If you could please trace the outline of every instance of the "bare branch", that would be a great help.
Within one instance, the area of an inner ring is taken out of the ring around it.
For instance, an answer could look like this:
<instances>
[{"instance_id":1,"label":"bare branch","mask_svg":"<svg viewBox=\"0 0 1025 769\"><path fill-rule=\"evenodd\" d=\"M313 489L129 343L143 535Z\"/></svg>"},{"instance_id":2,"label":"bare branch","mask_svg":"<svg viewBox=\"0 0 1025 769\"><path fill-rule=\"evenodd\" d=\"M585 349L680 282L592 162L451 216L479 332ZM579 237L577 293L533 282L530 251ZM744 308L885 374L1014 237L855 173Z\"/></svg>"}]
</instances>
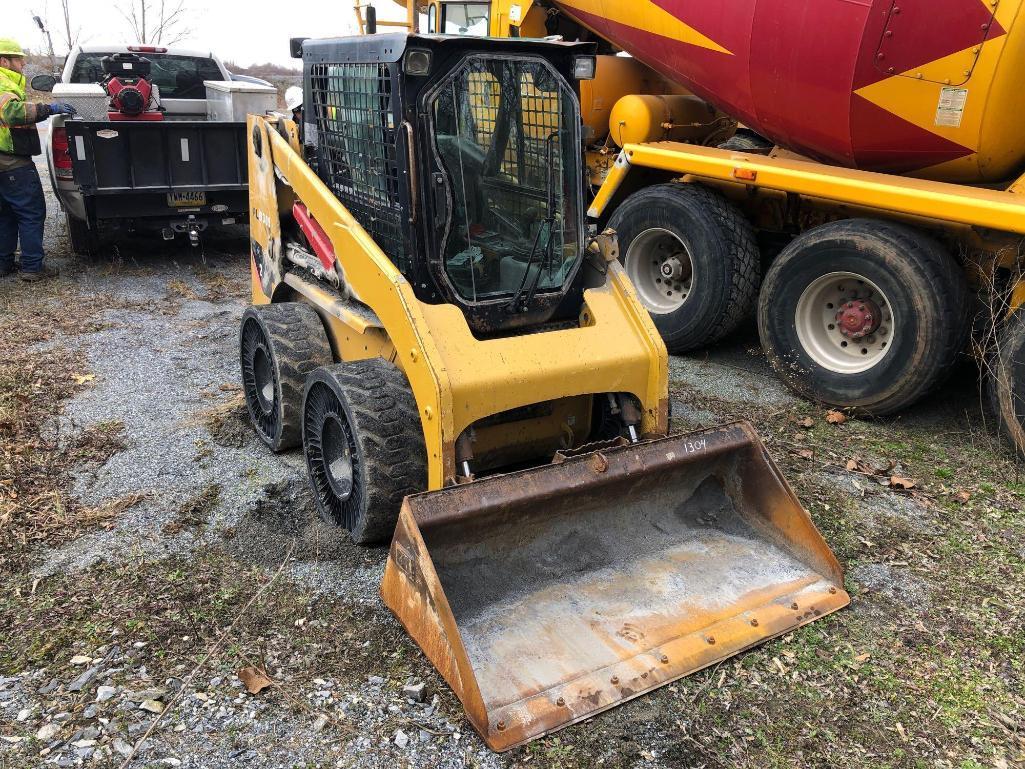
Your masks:
<instances>
[{"instance_id":1,"label":"bare branch","mask_svg":"<svg viewBox=\"0 0 1025 769\"><path fill-rule=\"evenodd\" d=\"M153 44L172 45L188 37L194 30L185 24L189 11L187 0L126 0L116 6L119 12L128 23L137 41L144 44Z\"/></svg>"}]
</instances>

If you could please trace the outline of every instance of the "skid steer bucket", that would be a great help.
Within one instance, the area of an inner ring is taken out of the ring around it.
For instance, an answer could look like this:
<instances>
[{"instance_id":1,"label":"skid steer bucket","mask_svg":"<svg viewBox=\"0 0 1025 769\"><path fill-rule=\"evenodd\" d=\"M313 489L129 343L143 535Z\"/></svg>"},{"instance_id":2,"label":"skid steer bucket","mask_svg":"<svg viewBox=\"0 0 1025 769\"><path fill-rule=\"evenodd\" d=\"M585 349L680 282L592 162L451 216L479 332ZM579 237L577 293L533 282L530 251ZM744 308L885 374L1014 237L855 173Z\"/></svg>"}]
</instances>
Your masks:
<instances>
[{"instance_id":1,"label":"skid steer bucket","mask_svg":"<svg viewBox=\"0 0 1025 769\"><path fill-rule=\"evenodd\" d=\"M847 605L840 566L749 424L738 423L720 428L585 454L554 464L409 497L403 503L382 586L382 597L462 701L470 720L492 749L503 751L609 708Z\"/></svg>"}]
</instances>

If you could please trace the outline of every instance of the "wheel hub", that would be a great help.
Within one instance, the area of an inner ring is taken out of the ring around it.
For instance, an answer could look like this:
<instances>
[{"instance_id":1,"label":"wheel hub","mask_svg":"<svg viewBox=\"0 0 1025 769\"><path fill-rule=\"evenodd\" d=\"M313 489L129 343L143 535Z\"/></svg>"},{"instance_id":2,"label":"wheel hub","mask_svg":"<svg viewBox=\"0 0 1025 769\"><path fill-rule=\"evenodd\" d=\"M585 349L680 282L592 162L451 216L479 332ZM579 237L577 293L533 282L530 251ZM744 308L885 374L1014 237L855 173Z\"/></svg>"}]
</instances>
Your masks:
<instances>
[{"instance_id":1,"label":"wheel hub","mask_svg":"<svg viewBox=\"0 0 1025 769\"><path fill-rule=\"evenodd\" d=\"M882 319L881 309L869 299L856 299L846 303L836 312L835 319L838 330L844 337L854 340L861 339L874 333L880 326Z\"/></svg>"},{"instance_id":2,"label":"wheel hub","mask_svg":"<svg viewBox=\"0 0 1025 769\"><path fill-rule=\"evenodd\" d=\"M660 271L664 278L671 281L680 280L684 275L684 267L679 258L675 254L664 260L661 265Z\"/></svg>"},{"instance_id":3,"label":"wheel hub","mask_svg":"<svg viewBox=\"0 0 1025 769\"><path fill-rule=\"evenodd\" d=\"M812 281L802 293L795 309L795 325L801 347L816 364L830 371L849 375L864 372L879 364L889 353L897 336L897 324L890 301L877 285L865 276L849 272L834 272L824 274Z\"/></svg>"},{"instance_id":4,"label":"wheel hub","mask_svg":"<svg viewBox=\"0 0 1025 769\"><path fill-rule=\"evenodd\" d=\"M666 314L674 312L687 300L694 288L694 268L686 245L673 232L657 227L646 230L635 237L627 250L624 264L627 272L646 308L653 314Z\"/></svg>"}]
</instances>

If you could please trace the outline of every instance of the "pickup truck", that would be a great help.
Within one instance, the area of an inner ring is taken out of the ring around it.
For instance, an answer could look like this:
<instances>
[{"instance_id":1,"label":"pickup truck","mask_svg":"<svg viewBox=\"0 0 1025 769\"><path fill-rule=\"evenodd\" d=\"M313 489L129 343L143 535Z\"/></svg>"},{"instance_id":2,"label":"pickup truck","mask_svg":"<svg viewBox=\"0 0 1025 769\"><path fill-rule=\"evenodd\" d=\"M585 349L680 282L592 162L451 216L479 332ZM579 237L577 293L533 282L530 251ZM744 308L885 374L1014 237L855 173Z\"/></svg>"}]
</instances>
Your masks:
<instances>
[{"instance_id":1,"label":"pickup truck","mask_svg":"<svg viewBox=\"0 0 1025 769\"><path fill-rule=\"evenodd\" d=\"M104 82L103 57L116 54L135 54L147 58L151 65L150 81L156 86L163 115L160 121L91 119L57 116L51 119L44 148L53 189L65 213L73 251L90 256L99 252L101 232L154 230L168 240L185 233L195 246L207 226L245 223L248 210L248 188L245 122L208 122L205 81L238 81L270 87L265 81L231 74L214 53L152 46L89 45L76 47L67 58L61 76L41 75L32 79L33 89L50 92L59 83L84 85Z\"/></svg>"}]
</instances>

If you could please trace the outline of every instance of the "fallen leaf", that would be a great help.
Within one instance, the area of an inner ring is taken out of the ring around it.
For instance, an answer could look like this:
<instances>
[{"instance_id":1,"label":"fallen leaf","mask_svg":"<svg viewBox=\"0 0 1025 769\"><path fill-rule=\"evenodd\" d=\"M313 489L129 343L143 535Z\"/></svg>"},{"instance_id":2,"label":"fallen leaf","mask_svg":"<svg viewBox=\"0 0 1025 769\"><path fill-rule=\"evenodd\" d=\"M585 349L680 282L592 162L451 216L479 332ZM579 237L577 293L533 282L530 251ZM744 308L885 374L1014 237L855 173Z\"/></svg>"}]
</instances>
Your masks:
<instances>
[{"instance_id":1,"label":"fallen leaf","mask_svg":"<svg viewBox=\"0 0 1025 769\"><path fill-rule=\"evenodd\" d=\"M797 422L798 426L805 429L809 429L813 427L815 423L811 417L805 417L805 418Z\"/></svg>"},{"instance_id":2,"label":"fallen leaf","mask_svg":"<svg viewBox=\"0 0 1025 769\"><path fill-rule=\"evenodd\" d=\"M814 451L807 449L803 449L798 452L799 456L803 458L808 460L813 459L814 455Z\"/></svg>"},{"instance_id":3,"label":"fallen leaf","mask_svg":"<svg viewBox=\"0 0 1025 769\"><path fill-rule=\"evenodd\" d=\"M265 672L253 667L244 667L237 671L237 676L243 683L251 694L258 694L264 689L272 685L272 681L267 676Z\"/></svg>"},{"instance_id":4,"label":"fallen leaf","mask_svg":"<svg viewBox=\"0 0 1025 769\"><path fill-rule=\"evenodd\" d=\"M839 411L831 410L826 414L826 421L831 424L842 424L846 422L847 418L845 414Z\"/></svg>"},{"instance_id":5,"label":"fallen leaf","mask_svg":"<svg viewBox=\"0 0 1025 769\"><path fill-rule=\"evenodd\" d=\"M905 730L903 726L900 722L896 722L895 726L901 738L905 742L907 742L907 736Z\"/></svg>"},{"instance_id":6,"label":"fallen leaf","mask_svg":"<svg viewBox=\"0 0 1025 769\"><path fill-rule=\"evenodd\" d=\"M72 378L75 380L76 384L81 385L92 381L96 379L95 374L72 374Z\"/></svg>"},{"instance_id":7,"label":"fallen leaf","mask_svg":"<svg viewBox=\"0 0 1025 769\"><path fill-rule=\"evenodd\" d=\"M862 653L854 657L854 660L860 663L862 663L866 661L870 658L871 654L869 653Z\"/></svg>"},{"instance_id":8,"label":"fallen leaf","mask_svg":"<svg viewBox=\"0 0 1025 769\"><path fill-rule=\"evenodd\" d=\"M873 475L877 472L875 468L861 460L860 457L855 456L847 461L846 468L849 471L869 475Z\"/></svg>"},{"instance_id":9,"label":"fallen leaf","mask_svg":"<svg viewBox=\"0 0 1025 769\"><path fill-rule=\"evenodd\" d=\"M889 486L895 489L908 490L916 487L916 483L914 480L897 476L891 476L889 482Z\"/></svg>"},{"instance_id":10,"label":"fallen leaf","mask_svg":"<svg viewBox=\"0 0 1025 769\"><path fill-rule=\"evenodd\" d=\"M967 491L963 490L955 493L955 499L963 504L968 503L971 499L971 494Z\"/></svg>"}]
</instances>

